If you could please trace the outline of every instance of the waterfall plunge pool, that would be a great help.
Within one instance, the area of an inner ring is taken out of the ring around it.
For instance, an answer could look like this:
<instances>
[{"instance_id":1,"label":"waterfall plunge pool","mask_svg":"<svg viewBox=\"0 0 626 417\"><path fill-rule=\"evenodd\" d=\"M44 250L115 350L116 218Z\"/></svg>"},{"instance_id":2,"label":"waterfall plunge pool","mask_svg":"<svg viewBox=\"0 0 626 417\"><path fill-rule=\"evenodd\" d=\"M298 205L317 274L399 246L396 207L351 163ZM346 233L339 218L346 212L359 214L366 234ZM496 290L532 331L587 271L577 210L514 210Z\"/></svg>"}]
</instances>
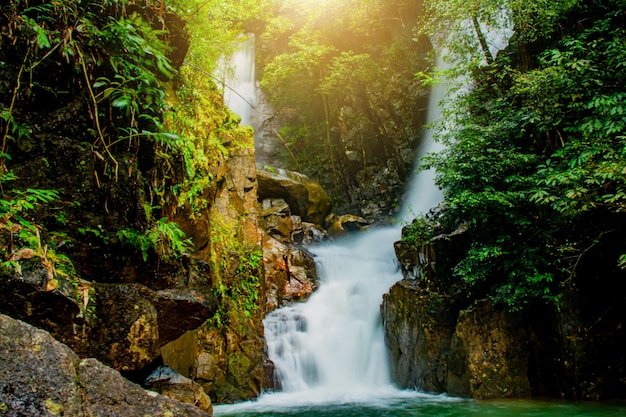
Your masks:
<instances>
[{"instance_id":1,"label":"waterfall plunge pool","mask_svg":"<svg viewBox=\"0 0 626 417\"><path fill-rule=\"evenodd\" d=\"M406 391L397 391L385 397L355 398L351 400L345 397L344 402L330 402L326 399L317 397L304 398L300 395L278 393L264 394L256 401L241 403L233 405L223 405L215 406L215 416L256 417L282 417L286 416L299 417L566 417L622 417L626 415L626 402L566 402L553 400L519 399L493 400L470 400L453 398L441 395L429 395Z\"/></svg>"}]
</instances>

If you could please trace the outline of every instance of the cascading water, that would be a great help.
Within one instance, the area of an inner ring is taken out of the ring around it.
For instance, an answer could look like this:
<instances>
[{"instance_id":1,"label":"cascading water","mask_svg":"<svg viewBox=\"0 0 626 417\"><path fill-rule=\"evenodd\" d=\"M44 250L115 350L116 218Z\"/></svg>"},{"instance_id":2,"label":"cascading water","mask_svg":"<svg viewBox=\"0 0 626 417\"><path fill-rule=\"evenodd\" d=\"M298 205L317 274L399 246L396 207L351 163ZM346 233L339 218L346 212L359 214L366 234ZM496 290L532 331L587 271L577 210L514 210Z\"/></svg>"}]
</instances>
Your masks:
<instances>
[{"instance_id":1,"label":"cascading water","mask_svg":"<svg viewBox=\"0 0 626 417\"><path fill-rule=\"evenodd\" d=\"M307 392L309 397L315 393L327 399L364 394L390 385L389 368L380 320L379 307L383 293L399 279L397 266L394 260L393 243L398 237L398 231L392 228L384 228L371 231L356 238L341 240L331 245L318 246L314 248L320 281L320 287L306 303L295 304L272 312L265 320L265 334L269 357L274 363L284 392Z\"/></svg>"},{"instance_id":2,"label":"cascading water","mask_svg":"<svg viewBox=\"0 0 626 417\"><path fill-rule=\"evenodd\" d=\"M383 294L402 277L395 255L393 243L400 239L401 226L374 228L355 237L341 239L330 244L321 244L309 248L315 255L320 285L317 291L304 303L299 303L276 310L268 315L264 321L268 355L275 365L275 375L279 379L282 392L263 395L258 402L274 406L282 404L371 402L375 398L397 397L404 395L392 386L388 360L379 310ZM230 59L231 77L225 77L225 103L242 118L242 124L250 124L256 110L254 106L257 100L254 76L254 40L249 36ZM408 222L416 213L426 212L440 202L441 194L434 185L432 172L425 171L413 177L409 203L405 203L401 218ZM439 117L438 105L446 90L439 86L432 89L428 112L429 122ZM418 155L436 150L431 132L426 131Z\"/></svg>"},{"instance_id":3,"label":"cascading water","mask_svg":"<svg viewBox=\"0 0 626 417\"><path fill-rule=\"evenodd\" d=\"M309 248L315 255L321 287L306 302L289 306L270 313L264 321L268 356L273 361L283 392L297 394L292 397L310 402L340 402L364 400L371 401L374 396L398 395L391 383L389 366L379 309L383 294L396 282L402 278L395 256L393 243L400 239L401 227L397 226L372 229L357 236ZM413 177L410 198L402 212L402 219L408 221L413 213L426 212L441 201L441 194L434 184L434 173L425 170ZM441 116L438 106L446 91L445 86L436 86L431 93L428 112L429 122ZM436 150L432 132L425 132L419 155Z\"/></svg>"}]
</instances>

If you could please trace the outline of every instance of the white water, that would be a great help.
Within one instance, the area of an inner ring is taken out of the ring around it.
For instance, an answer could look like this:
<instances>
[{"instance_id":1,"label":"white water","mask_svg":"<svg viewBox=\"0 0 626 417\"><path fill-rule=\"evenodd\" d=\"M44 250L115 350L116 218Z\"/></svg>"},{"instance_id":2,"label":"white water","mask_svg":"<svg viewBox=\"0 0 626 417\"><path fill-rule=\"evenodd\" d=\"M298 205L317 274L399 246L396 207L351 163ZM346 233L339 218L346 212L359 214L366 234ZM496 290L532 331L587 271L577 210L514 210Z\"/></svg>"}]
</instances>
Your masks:
<instances>
[{"instance_id":1,"label":"white water","mask_svg":"<svg viewBox=\"0 0 626 417\"><path fill-rule=\"evenodd\" d=\"M228 60L224 60L222 77L224 85L224 104L241 117L241 125L251 125L253 114L253 110L257 103L257 92L255 76L255 60L254 35L250 34L239 38L240 46Z\"/></svg>"},{"instance_id":2,"label":"white water","mask_svg":"<svg viewBox=\"0 0 626 417\"><path fill-rule=\"evenodd\" d=\"M406 193L407 197L403 203L399 219L405 222L409 222L418 215L427 213L429 210L439 204L443 199L442 191L435 184L435 173L434 169L418 171L420 164L420 158L429 153L442 151L444 146L434 140L435 128L429 127L424 130L421 143L416 153L417 156L414 168L414 175L410 182ZM426 122L426 126L430 125L441 118L443 113L442 102L448 95L448 87L445 82L441 82L431 88L427 110ZM443 69L447 67L438 54L435 60L435 67Z\"/></svg>"},{"instance_id":3,"label":"white water","mask_svg":"<svg viewBox=\"0 0 626 417\"><path fill-rule=\"evenodd\" d=\"M382 297L394 283L402 279L392 244L401 238L401 226L372 229L357 236L309 248L314 253L321 287L305 302L282 308L269 314L264 321L268 356L274 363L283 392L279 394L266 394L259 399L259 404L282 403L292 405L304 402L308 404L323 403L369 402L379 399L414 395L396 389L391 382L389 365L380 314ZM434 184L434 173L425 170L412 179L411 198L403 210L402 217L408 222L414 213L426 212L441 201L441 193ZM433 87L429 103L428 120L432 121L441 116L438 104L446 93L445 85ZM418 155L437 150L438 146L434 144L432 132L427 131Z\"/></svg>"},{"instance_id":4,"label":"white water","mask_svg":"<svg viewBox=\"0 0 626 417\"><path fill-rule=\"evenodd\" d=\"M367 232L355 238L342 240L331 244L312 248L315 254L321 285L306 303L300 303L272 312L265 320L265 333L269 357L274 363L284 392L315 391L320 394L334 397L355 395L390 386L389 368L380 319L379 307L383 295L400 277L393 250L393 242L398 239L398 230L391 228L382 228Z\"/></svg>"}]
</instances>

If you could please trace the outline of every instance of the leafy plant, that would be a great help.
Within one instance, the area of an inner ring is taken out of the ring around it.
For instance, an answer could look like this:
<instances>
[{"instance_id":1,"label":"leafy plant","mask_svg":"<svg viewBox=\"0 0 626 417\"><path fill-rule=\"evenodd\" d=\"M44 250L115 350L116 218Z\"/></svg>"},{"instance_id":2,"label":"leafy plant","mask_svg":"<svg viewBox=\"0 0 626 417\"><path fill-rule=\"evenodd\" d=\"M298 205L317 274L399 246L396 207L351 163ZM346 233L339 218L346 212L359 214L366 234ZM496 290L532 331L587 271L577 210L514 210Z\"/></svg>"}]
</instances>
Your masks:
<instances>
[{"instance_id":1,"label":"leafy plant","mask_svg":"<svg viewBox=\"0 0 626 417\"><path fill-rule=\"evenodd\" d=\"M176 223L172 222L167 218L163 217L157 221L153 227L142 232L132 229L125 229L118 231L116 235L122 242L140 249L144 262L147 261L151 249L166 259L170 257L178 258L182 255L191 251L193 247L190 239L185 238L185 234Z\"/></svg>"},{"instance_id":2,"label":"leafy plant","mask_svg":"<svg viewBox=\"0 0 626 417\"><path fill-rule=\"evenodd\" d=\"M3 191L0 201L0 238L4 242L0 251L0 268L6 268L22 276L22 262L33 259L38 259L47 271L46 291L55 290L59 285L59 279L66 279L75 286L77 300L81 308L80 316L90 320L94 313L94 304L90 301L93 297L93 291L87 283L80 281L70 257L55 250L68 238L62 233L54 233L48 234L43 227L28 218L39 206L46 205L58 200L60 195L56 190L34 189L19 190L10 188L10 184L17 179L11 172L0 175L0 185Z\"/></svg>"}]
</instances>

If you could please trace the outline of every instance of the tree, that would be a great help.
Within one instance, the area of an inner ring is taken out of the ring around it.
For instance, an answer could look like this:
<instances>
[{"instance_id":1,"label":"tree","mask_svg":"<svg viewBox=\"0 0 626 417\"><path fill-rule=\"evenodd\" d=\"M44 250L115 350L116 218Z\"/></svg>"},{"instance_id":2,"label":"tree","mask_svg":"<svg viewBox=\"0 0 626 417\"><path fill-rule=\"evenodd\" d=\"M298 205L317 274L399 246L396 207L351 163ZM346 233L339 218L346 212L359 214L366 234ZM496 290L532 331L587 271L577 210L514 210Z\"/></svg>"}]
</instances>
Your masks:
<instances>
[{"instance_id":1,"label":"tree","mask_svg":"<svg viewBox=\"0 0 626 417\"><path fill-rule=\"evenodd\" d=\"M458 72L472 75L472 90L458 94L451 104L440 138L448 146L444 152L428 157L426 167L436 167L438 184L444 189L445 208L439 220L450 229L464 221L469 223L470 248L456 267L457 277L474 291L491 296L512 309L523 309L540 299L558 300L560 290L580 274L581 259L595 247L613 246L606 261L623 267L625 257L613 255L616 235L624 225L625 119L623 113L625 93L623 68L626 34L623 28L623 3L608 1L588 6L565 1L529 4L539 22L552 21L552 31L523 22L528 12L515 2L509 4L509 16L516 29L509 52L499 54L493 63L459 60ZM523 56L532 47L539 52L531 57ZM490 2L483 10L495 10ZM580 22L573 26L565 22Z\"/></svg>"}]
</instances>

